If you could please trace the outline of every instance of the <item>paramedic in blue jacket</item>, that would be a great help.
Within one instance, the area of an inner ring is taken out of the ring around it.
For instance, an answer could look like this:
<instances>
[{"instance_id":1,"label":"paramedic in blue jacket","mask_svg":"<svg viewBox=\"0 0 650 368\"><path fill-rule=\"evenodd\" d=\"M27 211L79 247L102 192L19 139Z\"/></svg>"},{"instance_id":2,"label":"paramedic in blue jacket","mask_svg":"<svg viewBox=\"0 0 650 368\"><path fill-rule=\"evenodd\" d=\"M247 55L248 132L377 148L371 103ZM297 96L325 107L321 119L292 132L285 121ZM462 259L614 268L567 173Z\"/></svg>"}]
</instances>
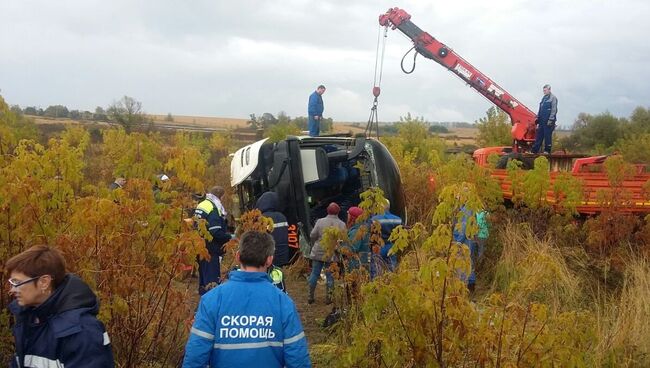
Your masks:
<instances>
[{"instance_id":1,"label":"paramedic in blue jacket","mask_svg":"<svg viewBox=\"0 0 650 368\"><path fill-rule=\"evenodd\" d=\"M195 217L206 221L205 227L213 239L205 239L207 249L210 256L210 260L204 259L198 259L199 283L199 296L203 294L220 283L220 257L223 256L223 247L225 243L229 241L231 237L227 232L226 210L222 204L221 199L225 192L223 188L219 186L214 186L206 195L205 199L199 203L195 211Z\"/></svg>"},{"instance_id":2,"label":"paramedic in blue jacket","mask_svg":"<svg viewBox=\"0 0 650 368\"><path fill-rule=\"evenodd\" d=\"M94 367L101 368L114 367L113 355L109 337L102 323L97 318L99 307L98 299L86 283L76 276L65 272L65 260L59 251L46 245L36 245L6 261L5 268L9 276L9 293L16 299L10 303L9 308L16 318L13 330L16 351L11 363L11 367L62 367L71 368Z\"/></svg>"},{"instance_id":3,"label":"paramedic in blue jacket","mask_svg":"<svg viewBox=\"0 0 650 368\"><path fill-rule=\"evenodd\" d=\"M389 266L390 270L394 271L397 265L397 256L393 254L389 256L388 253L393 245L388 239L393 230L398 226L402 225L402 220L399 216L395 215L390 212L390 202L387 200L384 214L380 215L376 215L371 218L371 221L377 221L381 226L381 234L384 244L380 250L380 254L385 263ZM371 270L371 274L374 274L376 271Z\"/></svg>"},{"instance_id":4,"label":"paramedic in blue jacket","mask_svg":"<svg viewBox=\"0 0 650 368\"><path fill-rule=\"evenodd\" d=\"M244 234L241 238L236 258L241 266L240 270L230 272L228 281L202 296L186 347L183 368L222 367L255 367L282 368L311 367L307 343L297 310L290 297L272 284L266 270L272 265L274 250L273 240L270 234L250 231Z\"/></svg>"},{"instance_id":5,"label":"paramedic in blue jacket","mask_svg":"<svg viewBox=\"0 0 650 368\"><path fill-rule=\"evenodd\" d=\"M308 103L308 123L309 135L313 137L315 136L319 136L320 132L320 123L322 119L322 115L324 111L324 105L322 97L326 90L325 85L319 85L316 90L310 95Z\"/></svg>"},{"instance_id":6,"label":"paramedic in blue jacket","mask_svg":"<svg viewBox=\"0 0 650 368\"><path fill-rule=\"evenodd\" d=\"M537 126L535 142L532 148L532 153L539 153L543 142L544 146L544 153L550 154L552 146L552 134L556 126L557 99L551 92L551 86L547 84L543 86L543 91L544 95L541 100L536 121Z\"/></svg>"},{"instance_id":7,"label":"paramedic in blue jacket","mask_svg":"<svg viewBox=\"0 0 650 368\"><path fill-rule=\"evenodd\" d=\"M259 209L263 216L271 218L274 223L272 235L275 243L275 251L273 263L276 266L281 267L287 264L289 261L288 230L288 224L287 219L282 213L278 211L279 207L279 195L275 192L264 192L256 202L256 208Z\"/></svg>"}]
</instances>

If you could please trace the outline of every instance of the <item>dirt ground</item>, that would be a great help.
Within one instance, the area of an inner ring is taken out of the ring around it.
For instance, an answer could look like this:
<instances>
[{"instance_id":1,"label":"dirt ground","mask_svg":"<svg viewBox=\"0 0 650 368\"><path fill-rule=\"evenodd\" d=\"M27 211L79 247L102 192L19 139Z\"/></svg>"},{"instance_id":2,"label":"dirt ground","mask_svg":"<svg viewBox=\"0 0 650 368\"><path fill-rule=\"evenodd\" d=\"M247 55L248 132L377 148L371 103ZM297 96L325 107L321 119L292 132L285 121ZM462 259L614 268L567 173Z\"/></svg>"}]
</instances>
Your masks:
<instances>
[{"instance_id":1,"label":"dirt ground","mask_svg":"<svg viewBox=\"0 0 650 368\"><path fill-rule=\"evenodd\" d=\"M286 284L288 293L295 303L301 318L302 322L310 347L316 344L324 343L327 337L327 333L321 328L324 318L331 312L333 305L325 305L325 284L319 283L316 290L316 302L311 305L307 303L308 295L308 287L306 278L301 278L297 279L288 279Z\"/></svg>"},{"instance_id":2,"label":"dirt ground","mask_svg":"<svg viewBox=\"0 0 650 368\"><path fill-rule=\"evenodd\" d=\"M287 292L294 301L301 319L307 340L313 367L327 367L332 365L327 363L328 358L331 354L327 341L328 334L326 330L321 327L325 318L332 310L334 304L326 305L325 303L326 285L320 280L316 290L315 298L316 302L311 305L307 303L308 295L308 286L306 276L302 277L290 278L286 281Z\"/></svg>"}]
</instances>

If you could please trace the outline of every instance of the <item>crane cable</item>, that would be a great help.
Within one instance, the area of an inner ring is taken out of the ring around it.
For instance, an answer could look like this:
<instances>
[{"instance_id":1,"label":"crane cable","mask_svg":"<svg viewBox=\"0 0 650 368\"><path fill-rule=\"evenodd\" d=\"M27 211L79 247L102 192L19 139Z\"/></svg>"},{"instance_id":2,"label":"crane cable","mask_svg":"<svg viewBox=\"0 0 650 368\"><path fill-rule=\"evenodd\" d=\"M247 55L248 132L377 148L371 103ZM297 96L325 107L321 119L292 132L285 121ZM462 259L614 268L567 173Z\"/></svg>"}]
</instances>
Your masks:
<instances>
[{"instance_id":1,"label":"crane cable","mask_svg":"<svg viewBox=\"0 0 650 368\"><path fill-rule=\"evenodd\" d=\"M381 39L381 31L382 27L379 27L376 49L375 68L374 67L373 91L374 99L367 125L364 133L368 138L372 134L373 124L376 128L376 137L379 138L379 130L377 109L378 103L378 97L381 90L380 90L383 73L383 65L385 52L385 48L388 31L388 26L384 26L384 30L383 43ZM381 45L381 58L380 55L380 43Z\"/></svg>"},{"instance_id":2,"label":"crane cable","mask_svg":"<svg viewBox=\"0 0 650 368\"><path fill-rule=\"evenodd\" d=\"M376 54L375 67L374 78L373 82L374 86L380 87L382 79L383 73L383 65L385 52L385 48L388 31L388 26L384 26L384 27L380 27L378 33L378 37L376 49ZM381 35L381 29L384 28L384 33L383 40L381 48L381 58L379 58L379 47ZM377 79L378 64L379 62L379 74ZM378 84L377 82L378 79Z\"/></svg>"},{"instance_id":3,"label":"crane cable","mask_svg":"<svg viewBox=\"0 0 650 368\"><path fill-rule=\"evenodd\" d=\"M414 54L412 67L410 71L407 71L404 67L404 61L407 55L416 48L415 44L413 47L406 52L402 58L400 65L402 70L405 74L410 74L414 72L416 64L416 58L418 54L418 52L415 52Z\"/></svg>"}]
</instances>

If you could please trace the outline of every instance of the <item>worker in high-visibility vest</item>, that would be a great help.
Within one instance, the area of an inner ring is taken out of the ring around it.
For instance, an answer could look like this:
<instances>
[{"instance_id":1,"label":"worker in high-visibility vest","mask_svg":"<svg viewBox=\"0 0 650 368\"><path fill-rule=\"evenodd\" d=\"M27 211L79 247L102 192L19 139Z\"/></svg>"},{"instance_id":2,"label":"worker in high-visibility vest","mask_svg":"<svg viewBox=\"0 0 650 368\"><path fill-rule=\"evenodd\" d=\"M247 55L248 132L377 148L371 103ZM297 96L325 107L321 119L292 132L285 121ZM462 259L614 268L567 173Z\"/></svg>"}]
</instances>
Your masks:
<instances>
[{"instance_id":1,"label":"worker in high-visibility vest","mask_svg":"<svg viewBox=\"0 0 650 368\"><path fill-rule=\"evenodd\" d=\"M205 239L206 246L210 255L210 259L198 259L199 279L199 294L202 295L210 289L217 286L220 282L220 258L223 254L223 245L232 238L227 232L226 210L220 201L225 192L222 186L215 186L206 194L206 198L200 202L195 210L195 218L207 220L206 227L212 238L211 240Z\"/></svg>"}]
</instances>

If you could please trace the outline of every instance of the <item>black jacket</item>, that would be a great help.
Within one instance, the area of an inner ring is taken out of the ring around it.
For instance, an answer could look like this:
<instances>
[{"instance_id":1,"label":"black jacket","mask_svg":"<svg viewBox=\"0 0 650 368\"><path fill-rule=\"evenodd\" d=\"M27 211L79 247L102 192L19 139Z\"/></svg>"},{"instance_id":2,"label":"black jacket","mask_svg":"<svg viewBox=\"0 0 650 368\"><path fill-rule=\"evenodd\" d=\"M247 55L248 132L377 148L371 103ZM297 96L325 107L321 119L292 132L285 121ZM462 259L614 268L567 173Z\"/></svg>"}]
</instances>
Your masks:
<instances>
[{"instance_id":1,"label":"black jacket","mask_svg":"<svg viewBox=\"0 0 650 368\"><path fill-rule=\"evenodd\" d=\"M20 307L15 300L8 306L16 320L13 330L16 348L16 353L11 367L40 367L59 366L68 368L91 367L114 367L113 355L109 337L102 323L96 317L99 310L99 304L96 296L85 282L73 274L67 274L63 282L45 302L37 307Z\"/></svg>"},{"instance_id":2,"label":"black jacket","mask_svg":"<svg viewBox=\"0 0 650 368\"><path fill-rule=\"evenodd\" d=\"M289 262L288 235L288 225L287 218L282 213L278 211L279 198L276 192L266 192L261 195L256 204L256 208L260 210L264 216L271 218L274 223L274 229L272 235L275 242L275 251L273 264L277 266L284 266Z\"/></svg>"}]
</instances>

